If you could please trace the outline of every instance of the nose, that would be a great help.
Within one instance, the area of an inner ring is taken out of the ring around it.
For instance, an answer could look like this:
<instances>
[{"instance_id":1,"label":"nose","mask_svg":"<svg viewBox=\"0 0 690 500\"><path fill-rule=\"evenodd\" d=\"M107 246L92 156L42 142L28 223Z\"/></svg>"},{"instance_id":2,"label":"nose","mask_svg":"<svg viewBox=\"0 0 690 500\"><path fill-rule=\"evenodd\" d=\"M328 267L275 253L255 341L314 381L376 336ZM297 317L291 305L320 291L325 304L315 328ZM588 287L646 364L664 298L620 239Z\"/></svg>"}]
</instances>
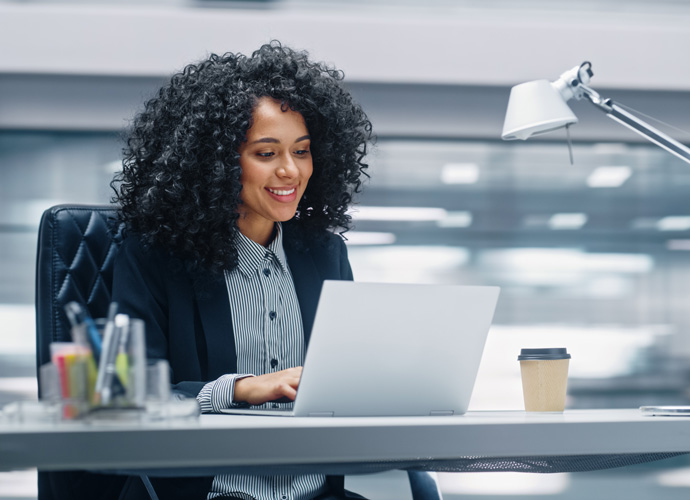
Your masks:
<instances>
[{"instance_id":1,"label":"nose","mask_svg":"<svg viewBox=\"0 0 690 500\"><path fill-rule=\"evenodd\" d=\"M293 178L298 175L299 171L294 159L291 155L286 155L283 160L278 167L276 173L278 177L285 178Z\"/></svg>"}]
</instances>

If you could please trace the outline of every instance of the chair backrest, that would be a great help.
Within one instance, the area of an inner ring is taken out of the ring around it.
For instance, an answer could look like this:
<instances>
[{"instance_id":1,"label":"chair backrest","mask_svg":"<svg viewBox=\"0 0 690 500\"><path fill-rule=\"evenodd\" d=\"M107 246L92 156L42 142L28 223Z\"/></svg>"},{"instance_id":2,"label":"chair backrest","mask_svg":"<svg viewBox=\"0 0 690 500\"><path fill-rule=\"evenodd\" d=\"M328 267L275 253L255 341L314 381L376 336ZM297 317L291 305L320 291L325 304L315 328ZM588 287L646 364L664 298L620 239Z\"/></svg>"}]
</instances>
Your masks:
<instances>
[{"instance_id":1,"label":"chair backrest","mask_svg":"<svg viewBox=\"0 0 690 500\"><path fill-rule=\"evenodd\" d=\"M70 325L64 310L65 303L76 301L85 306L93 318L105 317L110 303L114 261L121 241L122 225L116 220L116 207L111 205L57 205L45 211L40 222L37 255L36 280L36 345L37 369L50 360L50 342L71 340Z\"/></svg>"}]
</instances>

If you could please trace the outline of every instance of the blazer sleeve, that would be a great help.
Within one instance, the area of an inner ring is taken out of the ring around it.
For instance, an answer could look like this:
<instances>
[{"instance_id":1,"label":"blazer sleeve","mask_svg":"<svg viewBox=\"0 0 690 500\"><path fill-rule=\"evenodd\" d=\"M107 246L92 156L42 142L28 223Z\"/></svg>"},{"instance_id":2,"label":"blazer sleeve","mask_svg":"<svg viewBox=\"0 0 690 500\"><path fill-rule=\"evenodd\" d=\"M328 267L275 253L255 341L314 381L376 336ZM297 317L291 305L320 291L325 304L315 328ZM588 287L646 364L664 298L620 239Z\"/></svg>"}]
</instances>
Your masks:
<instances>
[{"instance_id":1,"label":"blazer sleeve","mask_svg":"<svg viewBox=\"0 0 690 500\"><path fill-rule=\"evenodd\" d=\"M146 329L147 357L151 359L166 359L168 353L167 338L166 334L168 327L168 304L166 299L165 272L161 269L164 258L153 250L144 250L137 237L129 236L124 240L116 259L114 267L112 300L118 303L118 311L144 320Z\"/></svg>"},{"instance_id":2,"label":"blazer sleeve","mask_svg":"<svg viewBox=\"0 0 690 500\"><path fill-rule=\"evenodd\" d=\"M338 252L340 264L340 279L345 280L354 280L352 269L349 260L348 255L347 248L344 242L341 238L337 238L339 247L340 247Z\"/></svg>"},{"instance_id":3,"label":"blazer sleeve","mask_svg":"<svg viewBox=\"0 0 690 500\"><path fill-rule=\"evenodd\" d=\"M118 253L114 268L112 300L118 303L119 311L144 321L148 359L167 359L171 367L172 389L174 393L187 397L195 397L206 383L203 379L196 331L193 320L191 287L181 284L181 280L186 279L186 273L182 272L181 264L175 264L170 257L160 250L144 248L135 235L129 235L123 242ZM184 332L183 344L171 339ZM175 330L179 334L171 333L171 329ZM175 273L176 266L181 268Z\"/></svg>"}]
</instances>

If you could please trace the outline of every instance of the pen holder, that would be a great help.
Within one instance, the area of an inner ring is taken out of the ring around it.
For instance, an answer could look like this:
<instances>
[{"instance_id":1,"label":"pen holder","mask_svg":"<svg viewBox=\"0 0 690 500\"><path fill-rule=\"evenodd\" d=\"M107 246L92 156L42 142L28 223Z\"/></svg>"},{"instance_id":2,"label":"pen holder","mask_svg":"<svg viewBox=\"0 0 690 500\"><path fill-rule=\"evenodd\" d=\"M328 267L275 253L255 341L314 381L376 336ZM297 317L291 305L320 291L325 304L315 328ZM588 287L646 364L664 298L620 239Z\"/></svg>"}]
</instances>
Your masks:
<instances>
[{"instance_id":1,"label":"pen holder","mask_svg":"<svg viewBox=\"0 0 690 500\"><path fill-rule=\"evenodd\" d=\"M96 411L108 409L120 409L142 410L146 407L147 389L147 366L145 342L145 329L143 320L125 318L114 324L101 320L80 324L72 328L73 342L55 342L51 344L51 362L40 369L41 400L62 405L62 419L74 419Z\"/></svg>"}]
</instances>

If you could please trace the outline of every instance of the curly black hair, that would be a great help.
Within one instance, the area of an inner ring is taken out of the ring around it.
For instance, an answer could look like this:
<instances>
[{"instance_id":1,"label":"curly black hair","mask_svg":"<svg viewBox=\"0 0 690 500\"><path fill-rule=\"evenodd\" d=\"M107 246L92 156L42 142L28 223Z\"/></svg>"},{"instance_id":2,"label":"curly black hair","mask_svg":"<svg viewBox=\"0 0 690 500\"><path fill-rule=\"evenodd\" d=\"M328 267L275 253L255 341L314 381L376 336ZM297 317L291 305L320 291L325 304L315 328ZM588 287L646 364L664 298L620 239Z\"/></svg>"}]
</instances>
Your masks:
<instances>
[{"instance_id":1,"label":"curly black hair","mask_svg":"<svg viewBox=\"0 0 690 500\"><path fill-rule=\"evenodd\" d=\"M238 149L245 140L252 121L252 113L261 97L270 97L302 115L310 133L313 173L294 219L302 234L317 234L329 229L348 230L352 218L346 213L354 193L359 193L367 165L364 161L368 146L373 142L372 125L364 112L342 85L343 73L322 63L310 61L308 53L290 49L275 41L261 47L249 57L239 54L212 55L201 63L189 65L171 79L134 119L127 136L122 169L110 183L115 192L112 202L119 204L119 216L129 230L136 232L146 246L161 246L185 261L190 268L214 273L237 266L237 252L234 245L242 185Z\"/></svg>"}]
</instances>

